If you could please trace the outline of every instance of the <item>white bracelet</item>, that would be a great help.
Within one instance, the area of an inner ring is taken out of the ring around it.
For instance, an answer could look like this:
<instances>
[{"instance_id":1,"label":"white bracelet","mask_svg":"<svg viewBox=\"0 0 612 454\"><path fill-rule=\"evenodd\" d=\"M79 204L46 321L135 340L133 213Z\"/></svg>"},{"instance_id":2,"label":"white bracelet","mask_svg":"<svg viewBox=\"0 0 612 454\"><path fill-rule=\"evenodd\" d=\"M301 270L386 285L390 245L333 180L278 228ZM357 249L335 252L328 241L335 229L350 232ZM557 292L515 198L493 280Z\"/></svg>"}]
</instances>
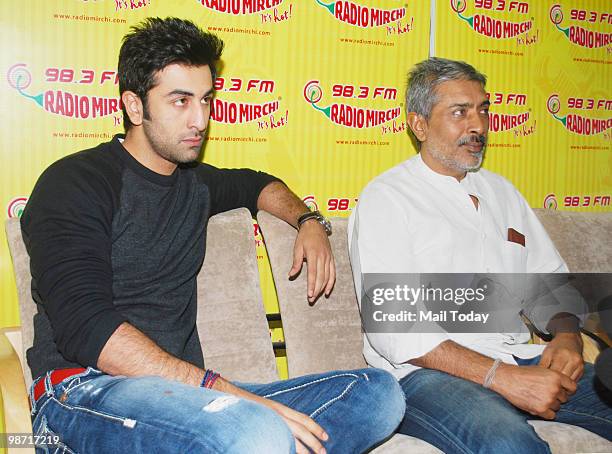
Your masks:
<instances>
[{"instance_id":1,"label":"white bracelet","mask_svg":"<svg viewBox=\"0 0 612 454\"><path fill-rule=\"evenodd\" d=\"M496 359L493 364L491 368L489 370L484 380L483 385L484 388L490 388L493 382L496 372L497 369L502 362L502 360L500 359Z\"/></svg>"}]
</instances>

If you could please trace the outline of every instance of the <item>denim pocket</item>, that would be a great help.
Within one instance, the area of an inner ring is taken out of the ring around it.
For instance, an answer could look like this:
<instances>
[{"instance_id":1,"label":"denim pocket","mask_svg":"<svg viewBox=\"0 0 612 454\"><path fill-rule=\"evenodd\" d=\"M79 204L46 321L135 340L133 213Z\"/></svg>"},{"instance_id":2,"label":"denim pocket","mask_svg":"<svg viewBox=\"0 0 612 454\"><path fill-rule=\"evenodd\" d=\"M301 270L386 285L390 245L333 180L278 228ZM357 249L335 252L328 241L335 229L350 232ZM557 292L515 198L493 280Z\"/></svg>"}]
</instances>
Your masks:
<instances>
[{"instance_id":1,"label":"denim pocket","mask_svg":"<svg viewBox=\"0 0 612 454\"><path fill-rule=\"evenodd\" d=\"M98 409L98 404L96 396L125 379L125 377L113 377L105 375L94 369L92 374L89 368L86 372L69 378L54 387L54 395L49 401L67 411L87 413L88 415L99 417L110 422L132 429L136 424L135 420L103 411Z\"/></svg>"},{"instance_id":2,"label":"denim pocket","mask_svg":"<svg viewBox=\"0 0 612 454\"><path fill-rule=\"evenodd\" d=\"M42 416L40 423L34 433L34 441L36 445L36 453L53 454L75 454L75 452L62 442L60 436L55 432L49 428L47 418Z\"/></svg>"},{"instance_id":3,"label":"denim pocket","mask_svg":"<svg viewBox=\"0 0 612 454\"><path fill-rule=\"evenodd\" d=\"M59 400L53 399L56 403L65 408L66 410L80 412L84 412L90 415L99 417L111 422L116 423L128 428L132 429L136 426L136 421L132 419L120 416L115 415L92 408L71 404L70 402L64 401L61 395Z\"/></svg>"}]
</instances>

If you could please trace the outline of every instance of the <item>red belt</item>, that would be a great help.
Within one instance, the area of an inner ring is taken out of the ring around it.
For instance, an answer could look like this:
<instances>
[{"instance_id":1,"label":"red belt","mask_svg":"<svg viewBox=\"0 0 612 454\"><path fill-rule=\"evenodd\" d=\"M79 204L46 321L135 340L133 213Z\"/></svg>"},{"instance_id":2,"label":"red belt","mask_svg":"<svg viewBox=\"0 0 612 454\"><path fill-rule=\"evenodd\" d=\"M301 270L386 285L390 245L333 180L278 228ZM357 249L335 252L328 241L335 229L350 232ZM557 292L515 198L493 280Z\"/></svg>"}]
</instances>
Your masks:
<instances>
[{"instance_id":1,"label":"red belt","mask_svg":"<svg viewBox=\"0 0 612 454\"><path fill-rule=\"evenodd\" d=\"M56 369L51 372L50 377L51 385L54 386L58 384L67 378L71 376L79 374L87 370L84 368L66 368L62 369ZM34 387L33 395L34 397L34 401L36 401L45 393L45 389L46 373L39 380Z\"/></svg>"}]
</instances>

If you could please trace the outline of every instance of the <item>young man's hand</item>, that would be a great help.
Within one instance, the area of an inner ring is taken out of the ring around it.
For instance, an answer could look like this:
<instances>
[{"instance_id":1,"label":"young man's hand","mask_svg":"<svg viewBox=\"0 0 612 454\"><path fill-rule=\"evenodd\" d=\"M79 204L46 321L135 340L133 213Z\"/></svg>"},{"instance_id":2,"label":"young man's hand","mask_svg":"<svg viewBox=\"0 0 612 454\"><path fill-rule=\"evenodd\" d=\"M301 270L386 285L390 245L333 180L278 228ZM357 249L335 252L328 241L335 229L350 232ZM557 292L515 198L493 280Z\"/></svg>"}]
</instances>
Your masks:
<instances>
[{"instance_id":1,"label":"young man's hand","mask_svg":"<svg viewBox=\"0 0 612 454\"><path fill-rule=\"evenodd\" d=\"M336 275L335 264L328 237L324 228L320 223L315 220L310 220L303 223L299 230L294 247L293 260L293 264L289 274L290 279L300 272L304 259L307 261L307 296L310 303L314 302L321 294L324 290L326 296L329 295L335 282Z\"/></svg>"},{"instance_id":2,"label":"young man's hand","mask_svg":"<svg viewBox=\"0 0 612 454\"><path fill-rule=\"evenodd\" d=\"M256 402L273 410L281 416L292 432L296 443L296 452L299 454L308 454L312 452L319 454L325 454L326 451L321 442L328 440L328 434L313 419L306 415L290 408L273 400L256 395L236 386L220 377L214 384L213 389Z\"/></svg>"},{"instance_id":3,"label":"young man's hand","mask_svg":"<svg viewBox=\"0 0 612 454\"><path fill-rule=\"evenodd\" d=\"M328 440L328 435L317 423L308 416L272 400L264 399L266 401L261 403L276 411L282 417L289 427L294 436L296 444L296 454L308 454L312 452L319 454L324 454L326 451L321 442Z\"/></svg>"},{"instance_id":4,"label":"young man's hand","mask_svg":"<svg viewBox=\"0 0 612 454\"><path fill-rule=\"evenodd\" d=\"M294 247L292 267L289 272L289 278L295 277L302 268L304 259L307 263L307 296L310 303L315 302L324 290L328 297L335 282L335 264L327 234L323 226L315 219L306 221L298 228L298 218L309 210L302 200L289 190L283 182L275 181L264 187L258 196L257 209L266 211L290 224L299 230Z\"/></svg>"}]
</instances>

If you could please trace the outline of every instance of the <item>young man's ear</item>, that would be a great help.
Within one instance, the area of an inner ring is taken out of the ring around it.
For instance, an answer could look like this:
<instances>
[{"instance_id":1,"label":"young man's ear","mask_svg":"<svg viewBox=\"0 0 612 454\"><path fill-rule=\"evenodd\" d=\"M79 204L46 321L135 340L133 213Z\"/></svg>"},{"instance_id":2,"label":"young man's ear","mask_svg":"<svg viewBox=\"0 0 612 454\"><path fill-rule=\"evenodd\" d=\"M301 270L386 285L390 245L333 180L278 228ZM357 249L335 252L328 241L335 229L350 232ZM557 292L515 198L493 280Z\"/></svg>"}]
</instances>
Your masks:
<instances>
[{"instance_id":1,"label":"young man's ear","mask_svg":"<svg viewBox=\"0 0 612 454\"><path fill-rule=\"evenodd\" d=\"M410 128L413 132L415 136L420 142L425 142L427 135L427 122L424 117L414 112L408 112L407 115L407 122Z\"/></svg>"},{"instance_id":2,"label":"young man's ear","mask_svg":"<svg viewBox=\"0 0 612 454\"><path fill-rule=\"evenodd\" d=\"M144 112L143 105L142 101L138 95L131 91L124 91L121 96L121 100L129 117L130 121L132 125L137 126L141 125L144 117Z\"/></svg>"}]
</instances>

